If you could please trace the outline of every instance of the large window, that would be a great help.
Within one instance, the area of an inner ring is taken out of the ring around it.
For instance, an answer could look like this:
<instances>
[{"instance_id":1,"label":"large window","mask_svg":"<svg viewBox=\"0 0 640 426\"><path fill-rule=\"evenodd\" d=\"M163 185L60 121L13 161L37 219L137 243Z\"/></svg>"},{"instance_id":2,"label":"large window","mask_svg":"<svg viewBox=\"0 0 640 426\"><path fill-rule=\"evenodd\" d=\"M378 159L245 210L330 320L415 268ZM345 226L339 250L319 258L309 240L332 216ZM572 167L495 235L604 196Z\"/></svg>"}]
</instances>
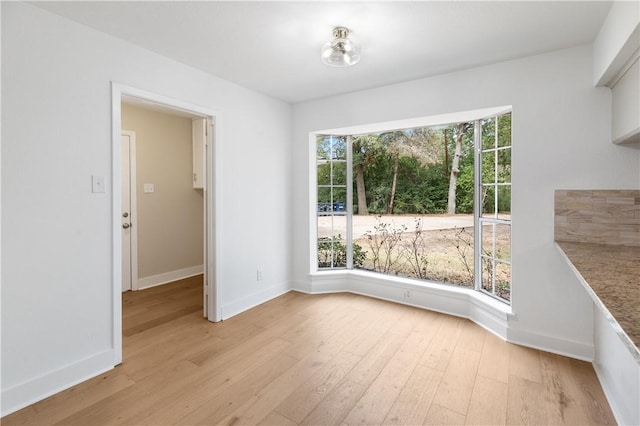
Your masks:
<instances>
[{"instance_id":1,"label":"large window","mask_svg":"<svg viewBox=\"0 0 640 426\"><path fill-rule=\"evenodd\" d=\"M474 121L365 134L341 135L318 135L316 141L316 192L317 266L319 271L338 269L357 269L420 280L474 288L505 301L510 301L511 275L511 113Z\"/></svg>"},{"instance_id":2,"label":"large window","mask_svg":"<svg viewBox=\"0 0 640 426\"><path fill-rule=\"evenodd\" d=\"M481 243L477 258L481 266L481 289L504 300L510 300L511 268L511 218L510 214L511 206L511 115L502 115L481 122L482 146L478 151L478 158L477 163L481 164L481 183L478 191L482 208L478 213L478 222L481 235L476 237Z\"/></svg>"},{"instance_id":3,"label":"large window","mask_svg":"<svg viewBox=\"0 0 640 426\"><path fill-rule=\"evenodd\" d=\"M347 268L347 252L346 248L347 238L347 184L348 180L347 175L348 170L347 161L348 146L346 136L327 136L318 138L317 149L317 206L318 268Z\"/></svg>"}]
</instances>

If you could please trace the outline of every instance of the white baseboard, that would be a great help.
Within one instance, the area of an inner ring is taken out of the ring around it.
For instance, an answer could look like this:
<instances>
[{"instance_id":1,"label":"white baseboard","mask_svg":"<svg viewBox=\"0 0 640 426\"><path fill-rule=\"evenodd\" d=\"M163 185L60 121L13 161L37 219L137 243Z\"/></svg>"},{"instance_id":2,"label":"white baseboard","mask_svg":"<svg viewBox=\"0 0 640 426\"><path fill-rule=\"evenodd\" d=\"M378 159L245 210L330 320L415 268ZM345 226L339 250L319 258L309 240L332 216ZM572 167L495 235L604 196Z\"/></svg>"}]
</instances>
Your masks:
<instances>
[{"instance_id":1,"label":"white baseboard","mask_svg":"<svg viewBox=\"0 0 640 426\"><path fill-rule=\"evenodd\" d=\"M431 283L419 283L400 277L391 277L359 271L331 271L311 275L309 283L298 282L294 283L294 289L311 294L345 291L461 317L469 319L494 334L512 343L591 362L594 357L594 349L593 345L518 329L510 326L509 321L515 317L508 306L484 294L467 288Z\"/></svg>"},{"instance_id":2,"label":"white baseboard","mask_svg":"<svg viewBox=\"0 0 640 426\"><path fill-rule=\"evenodd\" d=\"M594 358L594 349L593 345L583 343L547 335L539 334L533 332L510 327L507 331L507 341L516 344L544 351L585 361L592 362Z\"/></svg>"},{"instance_id":3,"label":"white baseboard","mask_svg":"<svg viewBox=\"0 0 640 426\"><path fill-rule=\"evenodd\" d=\"M82 382L114 368L115 353L112 349L105 351L83 359L61 368L53 370L21 383L2 390L1 399L1 416L5 416Z\"/></svg>"},{"instance_id":4,"label":"white baseboard","mask_svg":"<svg viewBox=\"0 0 640 426\"><path fill-rule=\"evenodd\" d=\"M203 273L203 264L168 272L138 279L137 290L140 290L152 287L169 283L174 281L191 277Z\"/></svg>"},{"instance_id":5,"label":"white baseboard","mask_svg":"<svg viewBox=\"0 0 640 426\"><path fill-rule=\"evenodd\" d=\"M488 331L505 340L507 335L509 318L514 316L510 313L506 312L500 306L501 302L495 300L491 300L489 297L478 292L471 292L469 295L469 311L468 318Z\"/></svg>"},{"instance_id":6,"label":"white baseboard","mask_svg":"<svg viewBox=\"0 0 640 426\"><path fill-rule=\"evenodd\" d=\"M292 290L292 286L288 282L284 282L269 287L263 290L241 298L236 300L221 307L221 316L223 320L227 319L234 316L274 298L286 293Z\"/></svg>"},{"instance_id":7,"label":"white baseboard","mask_svg":"<svg viewBox=\"0 0 640 426\"><path fill-rule=\"evenodd\" d=\"M439 312L461 317L467 317L468 310L466 296L462 293L445 293L436 288L424 287L401 282L396 280L388 283L383 279L366 275L355 275L350 278L349 287L349 291L359 294L407 305Z\"/></svg>"},{"instance_id":8,"label":"white baseboard","mask_svg":"<svg viewBox=\"0 0 640 426\"><path fill-rule=\"evenodd\" d=\"M329 272L313 276L311 282L306 285L306 290L311 294L336 293L350 291L350 287L349 278L341 271L334 273Z\"/></svg>"},{"instance_id":9,"label":"white baseboard","mask_svg":"<svg viewBox=\"0 0 640 426\"><path fill-rule=\"evenodd\" d=\"M311 286L309 282L301 281L293 281L292 280L291 285L292 290L303 293L308 294L312 294L312 291Z\"/></svg>"}]
</instances>

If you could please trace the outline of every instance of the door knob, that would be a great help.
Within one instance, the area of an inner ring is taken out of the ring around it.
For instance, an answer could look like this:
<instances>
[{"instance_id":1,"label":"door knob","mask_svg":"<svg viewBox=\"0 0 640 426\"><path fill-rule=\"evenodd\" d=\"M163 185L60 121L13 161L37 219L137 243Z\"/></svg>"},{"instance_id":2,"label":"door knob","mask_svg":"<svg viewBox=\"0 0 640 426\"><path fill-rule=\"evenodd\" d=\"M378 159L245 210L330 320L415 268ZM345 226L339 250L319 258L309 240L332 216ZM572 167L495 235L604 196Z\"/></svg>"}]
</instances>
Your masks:
<instances>
[{"instance_id":1,"label":"door knob","mask_svg":"<svg viewBox=\"0 0 640 426\"><path fill-rule=\"evenodd\" d=\"M131 226L130 225L129 223L125 223L121 226L125 229L127 229Z\"/></svg>"}]
</instances>

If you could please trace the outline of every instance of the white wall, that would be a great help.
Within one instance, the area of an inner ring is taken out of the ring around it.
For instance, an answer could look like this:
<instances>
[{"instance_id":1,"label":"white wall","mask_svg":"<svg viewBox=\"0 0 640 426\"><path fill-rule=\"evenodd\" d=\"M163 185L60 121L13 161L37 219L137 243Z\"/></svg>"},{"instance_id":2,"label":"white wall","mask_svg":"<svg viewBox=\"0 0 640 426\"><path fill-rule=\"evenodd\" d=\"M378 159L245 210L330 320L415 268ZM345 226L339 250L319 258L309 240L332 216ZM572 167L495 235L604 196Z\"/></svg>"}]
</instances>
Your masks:
<instances>
[{"instance_id":1,"label":"white wall","mask_svg":"<svg viewBox=\"0 0 640 426\"><path fill-rule=\"evenodd\" d=\"M591 301L555 249L553 239L553 195L556 188L608 189L638 188L640 169L636 155L629 155L628 149L610 144L611 118L611 94L609 88L593 88L591 47L585 46L380 88L294 105L294 214L294 281L297 288L309 288L309 160L310 150L308 133L312 131L506 105L513 105L513 187L512 204L513 308L516 318L509 321L508 338L513 341L586 359L593 357L593 311Z\"/></svg>"},{"instance_id":2,"label":"white wall","mask_svg":"<svg viewBox=\"0 0 640 426\"><path fill-rule=\"evenodd\" d=\"M619 1L612 1L611 8L593 44L594 57L593 66L593 80L595 85L608 85L624 66L632 55L638 48L640 33L640 4L636 1Z\"/></svg>"},{"instance_id":3,"label":"white wall","mask_svg":"<svg viewBox=\"0 0 640 426\"><path fill-rule=\"evenodd\" d=\"M224 312L233 313L288 289L290 271L291 171L291 109L288 105L214 77L24 3L2 2L2 272L2 415L112 366L115 358L112 345L112 331L111 187L103 194L91 194L91 175L101 175L111 182L111 81L220 111L218 145L220 186L220 295ZM256 282L256 267L263 268L263 281Z\"/></svg>"}]
</instances>

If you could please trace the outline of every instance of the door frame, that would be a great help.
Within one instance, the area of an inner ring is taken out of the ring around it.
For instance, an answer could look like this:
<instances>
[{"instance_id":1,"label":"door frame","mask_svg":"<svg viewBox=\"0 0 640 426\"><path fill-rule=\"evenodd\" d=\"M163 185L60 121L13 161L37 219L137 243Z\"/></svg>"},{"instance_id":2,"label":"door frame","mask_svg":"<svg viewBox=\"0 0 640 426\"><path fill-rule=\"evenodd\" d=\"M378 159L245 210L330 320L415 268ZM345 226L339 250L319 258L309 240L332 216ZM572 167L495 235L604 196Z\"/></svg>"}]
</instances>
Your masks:
<instances>
[{"instance_id":1,"label":"door frame","mask_svg":"<svg viewBox=\"0 0 640 426\"><path fill-rule=\"evenodd\" d=\"M137 247L138 243L137 236L137 211L136 160L136 135L135 131L125 130L121 130L121 135L129 136L130 146L129 156L130 168L129 176L130 188L130 211L129 211L131 227L130 228L130 250L131 272L131 290L138 290L138 256Z\"/></svg>"},{"instance_id":2,"label":"door frame","mask_svg":"<svg viewBox=\"0 0 640 426\"><path fill-rule=\"evenodd\" d=\"M121 125L121 103L123 97L133 97L179 111L183 111L210 119L211 123L206 152L205 212L205 236L206 251L205 267L207 278L206 286L207 302L205 308L208 320L214 322L222 321L219 292L220 275L219 248L220 224L216 219L220 217L218 197L220 193L219 165L220 160L216 154L216 150L221 134L221 115L218 111L199 105L113 82L111 86L112 102L112 177L111 181L112 193L112 280L113 328L112 332L114 352L114 365L122 363L122 303L121 280L122 275L121 232L120 212L121 208L121 146L120 139L122 130Z\"/></svg>"}]
</instances>

